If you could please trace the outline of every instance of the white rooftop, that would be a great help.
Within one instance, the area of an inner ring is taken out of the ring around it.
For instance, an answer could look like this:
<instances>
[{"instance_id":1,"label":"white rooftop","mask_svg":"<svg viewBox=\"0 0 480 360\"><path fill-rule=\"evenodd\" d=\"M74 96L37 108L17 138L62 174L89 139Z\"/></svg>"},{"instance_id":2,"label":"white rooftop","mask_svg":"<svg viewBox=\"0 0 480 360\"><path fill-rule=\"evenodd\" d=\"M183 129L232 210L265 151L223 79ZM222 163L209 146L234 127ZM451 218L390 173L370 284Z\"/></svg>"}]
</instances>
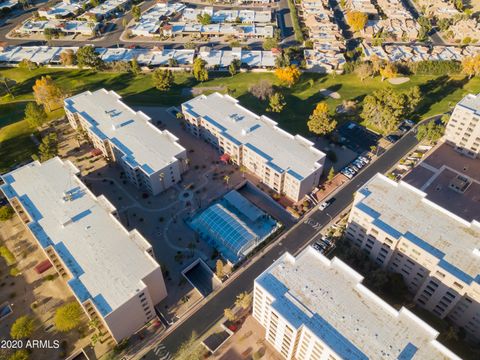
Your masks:
<instances>
[{"instance_id":1,"label":"white rooftop","mask_svg":"<svg viewBox=\"0 0 480 360\"><path fill-rule=\"evenodd\" d=\"M74 277L68 283L81 302L91 298L103 316L117 308L145 287L142 280L159 266L153 258L144 251L150 246L136 230L129 233L110 213L116 209L102 196L96 198L77 177L78 169L68 161L64 162L58 156L43 163L33 162L2 176L5 183L1 188L9 199L15 197L20 201L32 220L28 225L43 248L52 245Z\"/></svg>"},{"instance_id":2,"label":"white rooftop","mask_svg":"<svg viewBox=\"0 0 480 360\"><path fill-rule=\"evenodd\" d=\"M90 129L98 136L104 139L108 138L117 148L125 154L124 159L133 167L138 166L150 175L176 161L176 156L186 150L177 143L177 138L167 131L161 131L152 124L150 118L140 111L136 112L122 102L120 96L113 91L108 91L103 88L94 92L87 91L64 100L66 108L73 113L77 112L91 124Z\"/></svg>"},{"instance_id":3,"label":"white rooftop","mask_svg":"<svg viewBox=\"0 0 480 360\"><path fill-rule=\"evenodd\" d=\"M96 15L103 16L110 13L110 12L127 3L130 0L106 0L106 1L95 7L89 10L88 11L88 12Z\"/></svg>"},{"instance_id":4,"label":"white rooftop","mask_svg":"<svg viewBox=\"0 0 480 360\"><path fill-rule=\"evenodd\" d=\"M337 258L330 260L309 246L296 259L287 252L254 281L274 297L271 307L288 321L296 329L304 325L343 359L354 360L380 359L384 360L405 359L431 360L444 359L461 359L435 340L439 333L405 308L397 311L361 284L363 277Z\"/></svg>"},{"instance_id":5,"label":"white rooftop","mask_svg":"<svg viewBox=\"0 0 480 360\"><path fill-rule=\"evenodd\" d=\"M383 224L386 231L396 238L402 236L424 249L440 260L438 265L467 283L475 281L480 283L480 224L474 220L470 223L451 213L427 199L425 193L404 182L397 183L378 173L358 192L357 196L364 196L355 206L365 213L375 218L376 226L382 228Z\"/></svg>"},{"instance_id":6,"label":"white rooftop","mask_svg":"<svg viewBox=\"0 0 480 360\"><path fill-rule=\"evenodd\" d=\"M299 179L306 177L321 166L320 161L326 156L323 152L313 147L313 143L298 135L294 136L277 127L277 123L263 115L259 116L241 106L235 98L218 93L214 93L207 96L201 95L181 105L195 116L201 116L218 128L223 128L223 134L251 149L267 160L271 167L280 168L280 172L287 171Z\"/></svg>"},{"instance_id":7,"label":"white rooftop","mask_svg":"<svg viewBox=\"0 0 480 360\"><path fill-rule=\"evenodd\" d=\"M275 56L272 51L267 51L253 50L255 51L243 50L240 48L232 48L232 50L216 50L204 47L200 49L199 56L206 61L208 66L213 66L228 67L234 59L238 59L244 64L251 67L275 67Z\"/></svg>"},{"instance_id":8,"label":"white rooftop","mask_svg":"<svg viewBox=\"0 0 480 360\"><path fill-rule=\"evenodd\" d=\"M468 108L472 110L478 115L480 115L480 94L475 95L473 94L468 94L457 104L459 105Z\"/></svg>"},{"instance_id":9,"label":"white rooftop","mask_svg":"<svg viewBox=\"0 0 480 360\"><path fill-rule=\"evenodd\" d=\"M207 7L203 8L186 8L183 13L182 19L187 22L198 22L197 15L207 14L211 15L211 21L214 23L225 23L229 22L231 23L236 22L238 18L243 23L270 23L272 20L272 14L271 10L253 10L243 9L239 10L227 9L221 9L215 10L211 7Z\"/></svg>"}]
</instances>

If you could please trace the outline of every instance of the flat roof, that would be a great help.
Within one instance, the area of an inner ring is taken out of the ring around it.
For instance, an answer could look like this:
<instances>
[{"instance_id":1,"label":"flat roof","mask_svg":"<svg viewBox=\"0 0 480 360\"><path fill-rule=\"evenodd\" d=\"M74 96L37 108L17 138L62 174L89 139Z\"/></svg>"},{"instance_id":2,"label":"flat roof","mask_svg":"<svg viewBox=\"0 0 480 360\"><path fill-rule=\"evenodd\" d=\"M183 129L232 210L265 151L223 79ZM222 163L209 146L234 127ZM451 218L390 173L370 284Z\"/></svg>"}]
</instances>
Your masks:
<instances>
[{"instance_id":1,"label":"flat roof","mask_svg":"<svg viewBox=\"0 0 480 360\"><path fill-rule=\"evenodd\" d=\"M459 216L467 221L475 220L480 222L480 161L463 155L456 151L450 145L443 143L435 149L407 174L403 180L404 181L426 193L428 199L441 206L447 210ZM458 176L468 179L470 184L463 193L453 190L450 186L451 182L455 182Z\"/></svg>"},{"instance_id":2,"label":"flat roof","mask_svg":"<svg viewBox=\"0 0 480 360\"><path fill-rule=\"evenodd\" d=\"M439 266L468 284L474 281L480 284L480 223L474 220L470 222L465 220L427 199L427 194L403 181L397 183L378 173L356 194L364 196L354 206L373 217L375 224L397 239L403 237L423 248L434 256L439 259Z\"/></svg>"},{"instance_id":3,"label":"flat roof","mask_svg":"<svg viewBox=\"0 0 480 360\"><path fill-rule=\"evenodd\" d=\"M456 105L458 106L462 106L467 108L475 112L476 115L480 115L480 94L475 95L473 94L468 94Z\"/></svg>"},{"instance_id":4,"label":"flat roof","mask_svg":"<svg viewBox=\"0 0 480 360\"><path fill-rule=\"evenodd\" d=\"M65 100L65 108L74 113L78 113L91 124L91 129L102 138L107 138L121 151L125 154L124 159L133 167L137 166L143 169L149 175L162 169L177 160L175 157L186 150L177 143L177 138L167 131L161 131L152 124L150 118L140 111L136 112L122 102L120 96L113 91L108 91L103 88L94 92L87 91L69 98Z\"/></svg>"},{"instance_id":5,"label":"flat roof","mask_svg":"<svg viewBox=\"0 0 480 360\"><path fill-rule=\"evenodd\" d=\"M69 161L64 162L57 157L42 163L33 162L2 176L5 183L1 188L9 199L16 197L28 213L31 220L27 225L33 233L42 247L53 246L74 277L67 282L81 302L91 298L103 316L113 311L146 286L141 280L159 267L155 260L143 250L149 247L148 243L136 230L128 232L112 214L115 209L104 196L95 197L76 175L80 171Z\"/></svg>"},{"instance_id":6,"label":"flat roof","mask_svg":"<svg viewBox=\"0 0 480 360\"><path fill-rule=\"evenodd\" d=\"M218 93L207 95L201 95L182 104L185 109L213 124L229 137L249 148L265 159L268 165L281 172L287 171L297 178L302 179L306 177L321 166L320 161L325 157L324 153L314 147L313 143L298 135L294 136L279 128L276 122L263 115L259 116L241 106L237 100L229 96Z\"/></svg>"},{"instance_id":7,"label":"flat roof","mask_svg":"<svg viewBox=\"0 0 480 360\"><path fill-rule=\"evenodd\" d=\"M383 359L461 359L435 340L439 333L404 307L399 312L361 284L363 277L337 258L330 260L309 246L296 259L287 252L254 281L273 296L272 308L289 322L291 326L297 329L304 326L312 332L342 358L352 360Z\"/></svg>"}]
</instances>

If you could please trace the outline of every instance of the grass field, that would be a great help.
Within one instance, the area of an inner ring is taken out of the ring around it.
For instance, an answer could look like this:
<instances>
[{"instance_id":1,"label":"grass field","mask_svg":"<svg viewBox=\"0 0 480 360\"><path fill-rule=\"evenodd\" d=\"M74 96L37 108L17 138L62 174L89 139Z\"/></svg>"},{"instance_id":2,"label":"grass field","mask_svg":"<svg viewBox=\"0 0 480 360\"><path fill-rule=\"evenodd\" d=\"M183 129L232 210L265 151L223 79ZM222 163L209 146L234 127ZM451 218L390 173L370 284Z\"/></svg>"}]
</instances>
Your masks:
<instances>
[{"instance_id":1,"label":"grass field","mask_svg":"<svg viewBox=\"0 0 480 360\"><path fill-rule=\"evenodd\" d=\"M290 89L280 88L287 102L285 109L280 113L266 113L267 102L261 102L248 92L249 86L264 78L270 81L276 86L280 85L272 73L241 73L232 77L228 75L218 75L203 83L198 83L187 73L176 73L174 86L167 92L160 92L153 86L151 75L142 75L137 77L127 73L96 72L87 70L69 70L41 68L30 71L24 69L13 68L0 70L0 74L17 82L11 87L16 101L24 101L33 100L32 87L37 77L49 74L67 94L72 95L83 91L104 88L117 91L129 105L154 105L177 106L191 97L183 91L194 87L203 87L222 86L230 90L233 96L239 99L241 104L259 114L265 114L278 122L281 127L288 131L309 136L306 124L307 119L319 101L324 101L328 103L332 112L344 100L354 100L361 102L365 96L378 89L388 87L401 91L417 85L421 88L424 97L416 117L420 119L447 111L468 92L480 93L480 78L467 79L462 76L412 76L409 82L399 85L392 85L387 82L381 82L379 78L369 79L362 82L353 74L339 75L335 76L310 73L303 74L299 82ZM23 111L26 103L8 103L8 99L0 97L0 171L14 163L29 157L33 148L28 136L32 131L23 119ZM320 92L321 88L338 92L342 99L325 98ZM17 147L21 150L11 151ZM9 144L11 139L17 139Z\"/></svg>"}]
</instances>

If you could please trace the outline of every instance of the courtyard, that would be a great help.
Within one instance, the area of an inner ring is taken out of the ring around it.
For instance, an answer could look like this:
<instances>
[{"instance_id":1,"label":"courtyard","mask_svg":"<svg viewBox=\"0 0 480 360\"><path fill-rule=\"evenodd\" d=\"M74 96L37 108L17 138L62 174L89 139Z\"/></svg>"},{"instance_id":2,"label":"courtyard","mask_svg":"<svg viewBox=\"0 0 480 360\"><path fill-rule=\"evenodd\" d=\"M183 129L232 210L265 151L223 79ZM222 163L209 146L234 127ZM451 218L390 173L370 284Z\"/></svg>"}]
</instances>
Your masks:
<instances>
[{"instance_id":1,"label":"courtyard","mask_svg":"<svg viewBox=\"0 0 480 360\"><path fill-rule=\"evenodd\" d=\"M63 359L70 354L86 347L88 352L96 356L100 356L108 350L108 344L97 343L96 348L90 348L93 331L88 325L88 318L83 314L81 324L75 329L68 332L60 332L55 328L54 319L55 311L59 306L76 300L64 280L60 278L53 267L42 272L36 269L38 265L43 263L47 258L30 233L26 229L19 217L15 215L12 219L1 223L0 238L2 245L8 248L13 254L16 262L8 267L4 259L0 259L0 303L3 310L3 315L0 319L0 338L9 340L12 324L19 318L25 315L35 319L34 331L30 338L40 340L59 342L59 349L54 348L46 349L32 349L31 358L42 360ZM10 309L10 313L6 313L6 309Z\"/></svg>"}]
</instances>

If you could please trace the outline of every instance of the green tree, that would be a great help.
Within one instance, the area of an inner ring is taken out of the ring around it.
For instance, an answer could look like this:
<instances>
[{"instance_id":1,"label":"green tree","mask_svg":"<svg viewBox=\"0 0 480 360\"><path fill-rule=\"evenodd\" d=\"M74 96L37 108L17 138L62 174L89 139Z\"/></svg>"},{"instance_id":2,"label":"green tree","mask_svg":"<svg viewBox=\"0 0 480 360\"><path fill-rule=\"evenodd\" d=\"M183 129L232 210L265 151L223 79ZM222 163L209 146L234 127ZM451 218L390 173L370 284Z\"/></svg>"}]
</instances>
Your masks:
<instances>
[{"instance_id":1,"label":"green tree","mask_svg":"<svg viewBox=\"0 0 480 360\"><path fill-rule=\"evenodd\" d=\"M179 64L177 59L173 57L168 59L168 66L171 67L177 67Z\"/></svg>"},{"instance_id":2,"label":"green tree","mask_svg":"<svg viewBox=\"0 0 480 360\"><path fill-rule=\"evenodd\" d=\"M104 62L96 52L93 46L84 46L79 48L76 55L77 61L78 66L81 68L85 67L89 67L98 70L104 66Z\"/></svg>"},{"instance_id":3,"label":"green tree","mask_svg":"<svg viewBox=\"0 0 480 360\"><path fill-rule=\"evenodd\" d=\"M310 116L307 124L309 131L313 132L314 134L322 136L327 134L334 130L337 124L337 122L330 117L329 112L328 105L323 102L319 102L313 112Z\"/></svg>"},{"instance_id":4,"label":"green tree","mask_svg":"<svg viewBox=\"0 0 480 360\"><path fill-rule=\"evenodd\" d=\"M334 178L335 174L335 172L333 166L330 169L327 177L328 181L330 181Z\"/></svg>"},{"instance_id":5,"label":"green tree","mask_svg":"<svg viewBox=\"0 0 480 360\"><path fill-rule=\"evenodd\" d=\"M274 48L278 48L279 46L279 40L275 37L271 37L273 38L266 38L263 43L262 46L262 48L266 51L272 50Z\"/></svg>"},{"instance_id":6,"label":"green tree","mask_svg":"<svg viewBox=\"0 0 480 360\"><path fill-rule=\"evenodd\" d=\"M270 96L269 99L269 105L267 109L268 112L277 112L277 113L281 112L286 104L284 97L280 92L276 92Z\"/></svg>"},{"instance_id":7,"label":"green tree","mask_svg":"<svg viewBox=\"0 0 480 360\"><path fill-rule=\"evenodd\" d=\"M35 326L35 320L29 316L25 315L16 319L12 326L10 330L10 334L13 339L18 339L27 338L31 336L34 330Z\"/></svg>"},{"instance_id":8,"label":"green tree","mask_svg":"<svg viewBox=\"0 0 480 360\"><path fill-rule=\"evenodd\" d=\"M152 79L154 85L158 90L163 91L167 91L171 88L174 83L174 76L172 71L170 70L158 69L154 71Z\"/></svg>"},{"instance_id":9,"label":"green tree","mask_svg":"<svg viewBox=\"0 0 480 360\"><path fill-rule=\"evenodd\" d=\"M239 59L235 58L235 60L234 58L230 64L228 69L231 76L234 76L239 70L241 65L241 61Z\"/></svg>"},{"instance_id":10,"label":"green tree","mask_svg":"<svg viewBox=\"0 0 480 360\"><path fill-rule=\"evenodd\" d=\"M74 301L74 302L67 303L59 307L56 311L54 317L54 323L57 330L62 332L66 332L76 328L80 325L83 313L82 309L78 303L79 302Z\"/></svg>"},{"instance_id":11,"label":"green tree","mask_svg":"<svg viewBox=\"0 0 480 360\"><path fill-rule=\"evenodd\" d=\"M16 263L16 259L13 253L5 246L0 246L0 256L4 258L5 262L10 266Z\"/></svg>"},{"instance_id":12,"label":"green tree","mask_svg":"<svg viewBox=\"0 0 480 360\"><path fill-rule=\"evenodd\" d=\"M29 358L29 352L25 349L21 349L16 351L7 359L10 360L28 360Z\"/></svg>"},{"instance_id":13,"label":"green tree","mask_svg":"<svg viewBox=\"0 0 480 360\"><path fill-rule=\"evenodd\" d=\"M251 305L252 301L252 296L250 293L246 292L241 292L236 298L235 305L240 307L244 309L248 309Z\"/></svg>"},{"instance_id":14,"label":"green tree","mask_svg":"<svg viewBox=\"0 0 480 360\"><path fill-rule=\"evenodd\" d=\"M135 5L133 5L131 9L131 11L133 19L137 22L140 20L141 16L141 10L139 6Z\"/></svg>"},{"instance_id":15,"label":"green tree","mask_svg":"<svg viewBox=\"0 0 480 360\"><path fill-rule=\"evenodd\" d=\"M223 278L224 274L224 265L221 259L218 259L216 263L216 270L215 272L217 277L221 279Z\"/></svg>"},{"instance_id":16,"label":"green tree","mask_svg":"<svg viewBox=\"0 0 480 360\"><path fill-rule=\"evenodd\" d=\"M141 74L141 69L136 58L133 58L130 62L130 68L132 73L136 76L139 76L137 75Z\"/></svg>"},{"instance_id":17,"label":"green tree","mask_svg":"<svg viewBox=\"0 0 480 360\"><path fill-rule=\"evenodd\" d=\"M90 4L92 7L96 7L100 5L100 0L90 0Z\"/></svg>"},{"instance_id":18,"label":"green tree","mask_svg":"<svg viewBox=\"0 0 480 360\"><path fill-rule=\"evenodd\" d=\"M193 67L193 74L196 80L202 82L207 81L209 77L208 72L206 68L206 63L202 58L198 57L194 60Z\"/></svg>"},{"instance_id":19,"label":"green tree","mask_svg":"<svg viewBox=\"0 0 480 360\"><path fill-rule=\"evenodd\" d=\"M436 124L435 121L430 121L426 124L418 125L416 137L420 141L425 140L430 143L434 143L438 141L443 135L445 131L445 125L441 124Z\"/></svg>"},{"instance_id":20,"label":"green tree","mask_svg":"<svg viewBox=\"0 0 480 360\"><path fill-rule=\"evenodd\" d=\"M197 16L197 20L200 24L204 25L208 25L212 23L212 19L210 14L205 13L203 14L198 14Z\"/></svg>"},{"instance_id":21,"label":"green tree","mask_svg":"<svg viewBox=\"0 0 480 360\"><path fill-rule=\"evenodd\" d=\"M384 88L386 89L376 90L371 94L366 96L363 102L363 109L360 115L368 125L372 126L379 131L383 133L388 133L394 130L402 119L410 115L413 110L418 106L420 99L419 89L412 89L404 93L397 92L390 88Z\"/></svg>"},{"instance_id":22,"label":"green tree","mask_svg":"<svg viewBox=\"0 0 480 360\"><path fill-rule=\"evenodd\" d=\"M177 351L173 357L176 360L203 360L203 348L197 340L197 335L194 331L188 340L182 343Z\"/></svg>"},{"instance_id":23,"label":"green tree","mask_svg":"<svg viewBox=\"0 0 480 360\"><path fill-rule=\"evenodd\" d=\"M35 102L30 102L26 104L25 113L25 119L28 123L31 128L35 129L42 125L47 119L47 115L43 106L43 105L36 104Z\"/></svg>"},{"instance_id":24,"label":"green tree","mask_svg":"<svg viewBox=\"0 0 480 360\"><path fill-rule=\"evenodd\" d=\"M58 141L56 133L53 132L48 135L43 137L41 142L38 148L40 154L36 155L36 154L32 155L32 158L41 162L48 160L58 155Z\"/></svg>"},{"instance_id":25,"label":"green tree","mask_svg":"<svg viewBox=\"0 0 480 360\"><path fill-rule=\"evenodd\" d=\"M12 218L14 214L14 211L12 207L8 205L5 205L0 207L0 221L4 221L8 220Z\"/></svg>"},{"instance_id":26,"label":"green tree","mask_svg":"<svg viewBox=\"0 0 480 360\"><path fill-rule=\"evenodd\" d=\"M224 315L227 320L231 322L234 322L236 320L236 316L234 312L231 309L227 308L225 309L224 310Z\"/></svg>"}]
</instances>

